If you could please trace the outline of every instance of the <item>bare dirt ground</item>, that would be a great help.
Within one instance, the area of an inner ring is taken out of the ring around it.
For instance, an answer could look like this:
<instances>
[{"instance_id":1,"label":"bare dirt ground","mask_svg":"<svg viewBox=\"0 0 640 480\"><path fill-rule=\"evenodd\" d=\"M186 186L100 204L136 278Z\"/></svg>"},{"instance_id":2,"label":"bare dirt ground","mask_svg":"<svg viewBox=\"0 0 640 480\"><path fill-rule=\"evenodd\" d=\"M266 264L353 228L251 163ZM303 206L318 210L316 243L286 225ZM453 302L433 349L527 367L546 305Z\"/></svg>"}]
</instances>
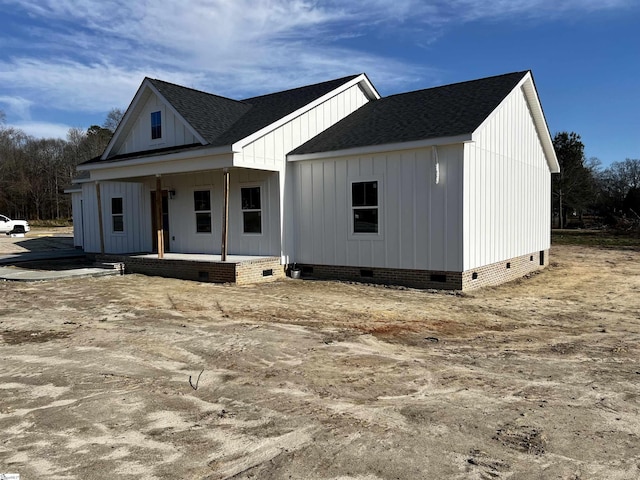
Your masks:
<instances>
[{"instance_id":1,"label":"bare dirt ground","mask_svg":"<svg viewBox=\"0 0 640 480\"><path fill-rule=\"evenodd\" d=\"M27 233L24 237L12 237L4 234L0 234L0 256L7 254L16 254L32 252L40 252L65 249L73 248L73 227L32 227L31 231Z\"/></svg>"},{"instance_id":2,"label":"bare dirt ground","mask_svg":"<svg viewBox=\"0 0 640 480\"><path fill-rule=\"evenodd\" d=\"M258 286L241 287L206 284L134 275L25 284L0 283L0 472L21 473L21 480L40 479L390 479L640 479L640 250L561 246L551 248L551 266L540 274L510 284L461 295L332 282L290 280Z\"/></svg>"}]
</instances>

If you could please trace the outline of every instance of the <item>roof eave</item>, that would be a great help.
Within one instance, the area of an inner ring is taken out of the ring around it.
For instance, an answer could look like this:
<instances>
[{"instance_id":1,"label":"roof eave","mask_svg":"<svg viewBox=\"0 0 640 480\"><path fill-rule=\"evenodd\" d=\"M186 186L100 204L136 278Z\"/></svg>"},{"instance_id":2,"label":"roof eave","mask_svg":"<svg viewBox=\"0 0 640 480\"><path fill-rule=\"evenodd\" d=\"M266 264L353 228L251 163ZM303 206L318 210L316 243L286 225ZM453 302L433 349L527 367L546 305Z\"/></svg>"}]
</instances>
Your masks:
<instances>
[{"instance_id":1,"label":"roof eave","mask_svg":"<svg viewBox=\"0 0 640 480\"><path fill-rule=\"evenodd\" d=\"M301 161L359 155L363 155L402 150L407 150L435 146L440 146L464 143L472 141L472 134L464 134L455 136L432 138L412 141L375 145L370 145L344 149L328 151L300 154L291 154L287 155L287 161Z\"/></svg>"},{"instance_id":2,"label":"roof eave","mask_svg":"<svg viewBox=\"0 0 640 480\"><path fill-rule=\"evenodd\" d=\"M551 173L560 173L559 161L558 161L550 134L547 122L543 111L531 72L528 72L525 78L520 85L525 95L530 106L531 111L547 160L549 167Z\"/></svg>"},{"instance_id":3,"label":"roof eave","mask_svg":"<svg viewBox=\"0 0 640 480\"><path fill-rule=\"evenodd\" d=\"M192 150L178 152L159 155L143 156L130 159L111 161L107 161L81 165L76 166L78 171L93 171L98 170L149 164L158 163L162 163L177 160L182 160L194 157L210 156L237 153L233 150L231 145L200 149L196 150L197 154Z\"/></svg>"}]
</instances>

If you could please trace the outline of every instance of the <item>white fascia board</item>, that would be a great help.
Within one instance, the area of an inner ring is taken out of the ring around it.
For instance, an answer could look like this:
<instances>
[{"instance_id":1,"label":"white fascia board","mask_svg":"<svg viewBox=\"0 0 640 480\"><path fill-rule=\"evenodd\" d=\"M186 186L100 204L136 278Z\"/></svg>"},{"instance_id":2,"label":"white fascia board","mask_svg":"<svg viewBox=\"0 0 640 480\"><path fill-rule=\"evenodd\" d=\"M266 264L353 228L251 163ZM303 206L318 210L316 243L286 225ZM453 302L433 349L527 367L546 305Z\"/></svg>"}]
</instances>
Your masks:
<instances>
[{"instance_id":1,"label":"white fascia board","mask_svg":"<svg viewBox=\"0 0 640 480\"><path fill-rule=\"evenodd\" d=\"M91 171L91 181L108 181L112 180L123 181L130 179L144 177L151 177L161 175L179 175L187 173L199 172L224 169L233 167L233 157L230 153L226 155L191 157L183 159L179 161L158 163L154 164L146 164L122 166L110 169L104 169Z\"/></svg>"},{"instance_id":2,"label":"white fascia board","mask_svg":"<svg viewBox=\"0 0 640 480\"><path fill-rule=\"evenodd\" d=\"M164 163L184 159L218 155L234 153L229 145L225 146L207 148L195 150L190 150L155 156L116 161L108 161L91 164L77 166L77 170L82 171L94 171L108 169L113 169L121 167L128 167L148 164L149 165Z\"/></svg>"},{"instance_id":3,"label":"white fascia board","mask_svg":"<svg viewBox=\"0 0 640 480\"><path fill-rule=\"evenodd\" d=\"M88 176L87 178L77 179L72 179L71 184L74 185L80 185L84 183L88 183L92 181L91 180ZM79 165L78 168L79 170Z\"/></svg>"},{"instance_id":4,"label":"white fascia board","mask_svg":"<svg viewBox=\"0 0 640 480\"><path fill-rule=\"evenodd\" d=\"M238 151L250 143L296 118L342 92L361 82L365 93L369 96L370 100L378 99L381 97L368 79L365 74L361 74L348 82L333 90L277 121L250 135L233 144L232 146L234 151Z\"/></svg>"},{"instance_id":5,"label":"white fascia board","mask_svg":"<svg viewBox=\"0 0 640 480\"><path fill-rule=\"evenodd\" d=\"M82 189L81 187L77 187L75 188L71 188L65 189L64 188L63 193L67 194L78 193L82 193Z\"/></svg>"},{"instance_id":6,"label":"white fascia board","mask_svg":"<svg viewBox=\"0 0 640 480\"><path fill-rule=\"evenodd\" d=\"M287 161L301 161L340 157L365 155L395 151L408 150L422 148L432 146L439 146L471 142L472 138L471 134L465 134L456 136L435 138L429 139L397 143L367 146L331 151L302 154L287 155Z\"/></svg>"},{"instance_id":7,"label":"white fascia board","mask_svg":"<svg viewBox=\"0 0 640 480\"><path fill-rule=\"evenodd\" d=\"M106 159L117 142L120 137L127 134L129 130L128 125L133 114L144 95L145 90L149 84L148 78L145 78L133 98L121 120L101 157L102 160Z\"/></svg>"},{"instance_id":8,"label":"white fascia board","mask_svg":"<svg viewBox=\"0 0 640 480\"><path fill-rule=\"evenodd\" d=\"M530 71L522 83L521 87L527 99L538 133L541 142L548 162L551 173L560 173L560 168L548 127L540 101Z\"/></svg>"}]
</instances>

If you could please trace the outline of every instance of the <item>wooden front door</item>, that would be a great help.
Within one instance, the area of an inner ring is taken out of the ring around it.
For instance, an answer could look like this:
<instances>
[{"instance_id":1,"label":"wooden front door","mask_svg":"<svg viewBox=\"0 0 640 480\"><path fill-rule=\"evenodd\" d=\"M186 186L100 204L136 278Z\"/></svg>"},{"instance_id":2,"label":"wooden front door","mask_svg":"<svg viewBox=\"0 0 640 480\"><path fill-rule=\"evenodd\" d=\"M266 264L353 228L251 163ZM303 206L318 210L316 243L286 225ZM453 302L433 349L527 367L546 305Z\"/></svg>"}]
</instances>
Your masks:
<instances>
[{"instance_id":1,"label":"wooden front door","mask_svg":"<svg viewBox=\"0 0 640 480\"><path fill-rule=\"evenodd\" d=\"M162 190L162 218L163 226L164 248L164 252L170 252L170 245L169 241L170 237L168 205L168 190ZM158 241L157 236L157 231L158 227L156 219L156 191L151 191L151 207L152 229L153 251L157 253L157 245Z\"/></svg>"}]
</instances>

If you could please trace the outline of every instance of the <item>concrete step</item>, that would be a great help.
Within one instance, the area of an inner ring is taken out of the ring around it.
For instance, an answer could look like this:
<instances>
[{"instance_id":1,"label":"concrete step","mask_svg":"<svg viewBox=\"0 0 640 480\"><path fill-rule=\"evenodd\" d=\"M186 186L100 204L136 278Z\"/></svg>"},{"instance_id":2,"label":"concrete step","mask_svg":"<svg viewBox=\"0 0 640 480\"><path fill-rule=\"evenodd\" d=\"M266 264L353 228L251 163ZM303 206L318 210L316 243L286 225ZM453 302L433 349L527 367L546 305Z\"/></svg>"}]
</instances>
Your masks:
<instances>
[{"instance_id":1,"label":"concrete step","mask_svg":"<svg viewBox=\"0 0 640 480\"><path fill-rule=\"evenodd\" d=\"M96 262L93 264L95 268L100 268L110 270L116 270L122 272L124 272L125 268L125 264L121 262Z\"/></svg>"}]
</instances>

